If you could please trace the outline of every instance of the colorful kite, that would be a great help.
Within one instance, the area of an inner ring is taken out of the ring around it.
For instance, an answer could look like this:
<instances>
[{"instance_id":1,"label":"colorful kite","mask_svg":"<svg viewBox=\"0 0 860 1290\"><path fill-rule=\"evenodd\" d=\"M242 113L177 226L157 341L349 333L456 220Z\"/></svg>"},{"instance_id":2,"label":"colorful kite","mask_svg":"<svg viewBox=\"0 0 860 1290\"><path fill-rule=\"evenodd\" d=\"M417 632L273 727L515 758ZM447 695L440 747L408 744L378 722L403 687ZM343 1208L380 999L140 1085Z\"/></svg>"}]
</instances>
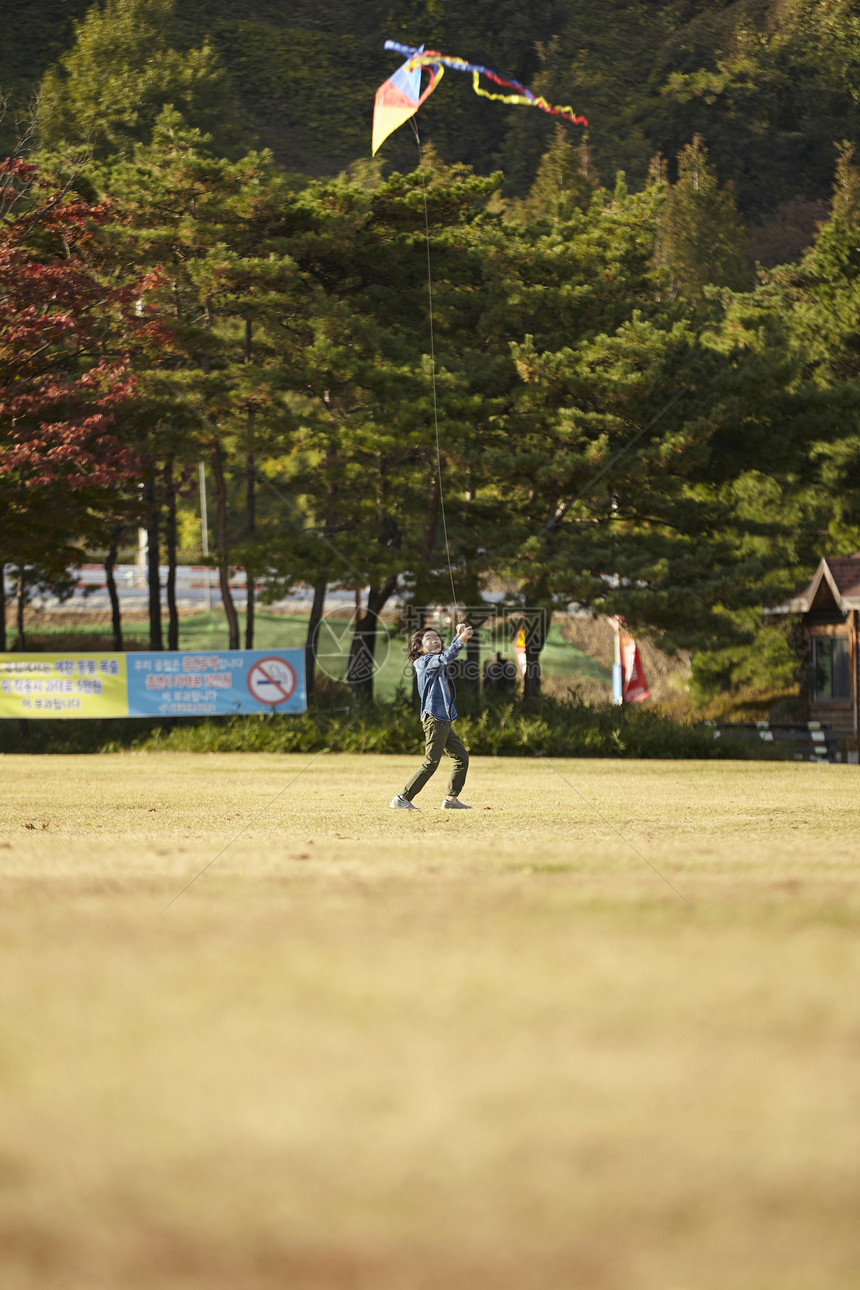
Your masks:
<instances>
[{"instance_id":1,"label":"colorful kite","mask_svg":"<svg viewBox=\"0 0 860 1290\"><path fill-rule=\"evenodd\" d=\"M572 107L555 107L517 81L504 79L488 68L470 63L458 57L444 56L435 51L425 51L424 47L412 48L388 39L384 48L407 56L407 61L377 90L374 106L372 149L374 155L384 139L414 114L436 87L446 68L472 73L474 93L489 99L507 103L534 106L548 113L561 116L575 124L587 126L587 118L574 114ZM515 91L511 94L496 94L481 88L479 79L483 76L503 88ZM421 93L421 69L427 69L431 80Z\"/></svg>"}]
</instances>

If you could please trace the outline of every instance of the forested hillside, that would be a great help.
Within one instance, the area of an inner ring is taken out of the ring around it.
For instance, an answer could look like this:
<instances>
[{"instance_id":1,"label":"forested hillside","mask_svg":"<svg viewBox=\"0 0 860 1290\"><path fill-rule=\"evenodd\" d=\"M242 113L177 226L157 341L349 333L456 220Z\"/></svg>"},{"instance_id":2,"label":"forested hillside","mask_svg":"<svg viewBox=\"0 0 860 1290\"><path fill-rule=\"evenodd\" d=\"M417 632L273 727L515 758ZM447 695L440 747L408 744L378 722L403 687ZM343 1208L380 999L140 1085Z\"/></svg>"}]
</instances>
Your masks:
<instances>
[{"instance_id":1,"label":"forested hillside","mask_svg":"<svg viewBox=\"0 0 860 1290\"><path fill-rule=\"evenodd\" d=\"M860 21L855 0L742 0L738 3L549 0L406 4L248 0L240 14L225 0L108 0L95 6L57 0L14 7L6 22L0 79L7 88L6 144L20 153L0 174L0 321L0 563L17 569L19 610L32 586L61 585L67 563L97 550L110 561L144 524L153 569L152 648L162 645L156 565L201 553L194 486L205 461L214 495L210 545L230 609L229 568L313 588L308 670L327 585L370 588L354 638L353 688L364 690L380 613L398 586L421 605L450 597L449 558L466 602L501 577L520 603L546 612L575 600L695 654L694 673L702 694L751 682L788 683L799 666L789 637L763 628L762 610L796 590L822 553L845 554L860 547L860 181L856 158ZM422 167L412 130L401 129L369 160L372 94L399 62L382 49L386 36L483 61L589 116L587 131L537 112L475 97L469 78L451 70L419 113ZM26 97L40 86L39 102L28 127ZM239 620L231 610L230 645L239 645Z\"/></svg>"},{"instance_id":2,"label":"forested hillside","mask_svg":"<svg viewBox=\"0 0 860 1290\"><path fill-rule=\"evenodd\" d=\"M748 224L781 210L780 219L804 218L798 202L826 200L832 180L835 141L857 136L860 83L858 9L853 0L551 0L401 0L288 0L180 0L164 9L156 42L186 52L207 45L226 76L220 101L197 105L202 123L212 128L225 149L264 144L285 168L318 176L331 175L368 153L372 93L397 63L382 47L386 37L462 55L520 79L556 102L570 103L591 120L587 137L595 174L607 185L622 168L635 188L643 186L653 156L659 152L671 162L697 132L704 138L721 183L732 182L739 207ZM422 134L447 162L464 161L481 174L502 168L508 195L524 195L552 135L552 122L538 113L504 112L472 95L469 78L452 74L422 112ZM58 80L93 75L85 60L67 61L91 0L6 0L0 64L0 82L20 110L41 78L66 55ZM386 149L386 162L410 169L415 161L414 141L406 133ZM97 101L102 87L90 83L76 91ZM52 137L56 137L57 113L47 113Z\"/></svg>"}]
</instances>

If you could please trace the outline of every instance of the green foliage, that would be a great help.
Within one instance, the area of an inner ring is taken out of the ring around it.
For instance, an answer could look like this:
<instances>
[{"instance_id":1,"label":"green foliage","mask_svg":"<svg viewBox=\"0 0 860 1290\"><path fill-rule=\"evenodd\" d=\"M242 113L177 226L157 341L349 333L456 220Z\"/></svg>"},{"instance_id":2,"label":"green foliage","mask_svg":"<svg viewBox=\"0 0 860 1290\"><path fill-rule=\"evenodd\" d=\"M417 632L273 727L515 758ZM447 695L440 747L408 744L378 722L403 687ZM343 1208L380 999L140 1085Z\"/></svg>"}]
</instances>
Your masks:
<instances>
[{"instance_id":1,"label":"green foliage","mask_svg":"<svg viewBox=\"0 0 860 1290\"><path fill-rule=\"evenodd\" d=\"M328 31L300 26L273 26L268 23L236 18L215 24L211 39L240 97L244 113L254 122L261 142L284 155L284 143L289 140L288 164L309 174L324 176L363 152L357 135L356 122L367 118L368 89L360 61L369 55L364 43L333 52Z\"/></svg>"},{"instance_id":2,"label":"green foliage","mask_svg":"<svg viewBox=\"0 0 860 1290\"><path fill-rule=\"evenodd\" d=\"M229 82L211 45L205 40L199 48L177 50L172 39L175 0L105 0L104 7L94 6L75 29L76 43L44 77L36 121L40 145L49 149L85 148L97 157L128 153L136 142L148 140L162 106L169 104L180 110L193 125L217 131L221 148L233 148L239 137L234 124L237 114Z\"/></svg>"},{"instance_id":3,"label":"green foliage","mask_svg":"<svg viewBox=\"0 0 860 1290\"><path fill-rule=\"evenodd\" d=\"M660 184L631 195L620 175L612 196L600 189L585 212L574 211L567 220L520 231L510 225L493 261L507 294L504 320L518 380L510 390L505 411L483 439L482 464L505 498L488 521L495 568L517 579L527 603L545 605L579 602L605 613L622 613L633 626L655 628L672 648L708 646L725 622L724 608L761 603L762 588L780 554L767 546L779 525L745 502L744 476L753 466L766 430L745 414L755 432L732 442L733 420L753 386L732 392L737 375L720 353L701 342L699 317L693 305L673 297L654 259L663 194ZM731 408L720 406L731 390Z\"/></svg>"},{"instance_id":4,"label":"green foliage","mask_svg":"<svg viewBox=\"0 0 860 1290\"><path fill-rule=\"evenodd\" d=\"M678 157L678 180L669 189L660 221L659 259L669 272L673 288L690 300L701 301L709 284L740 289L749 284L745 252L745 233L730 192L720 188L715 174L708 162L707 151L700 136L696 135Z\"/></svg>"},{"instance_id":5,"label":"green foliage","mask_svg":"<svg viewBox=\"0 0 860 1290\"><path fill-rule=\"evenodd\" d=\"M338 0L321 10L306 0L246 0L240 10L226 0L176 0L169 22L146 30L163 84L159 87L135 42L103 35L127 1L32 0L7 14L0 57L0 85L14 97L5 139L14 139L14 118L47 71L52 95L64 81L63 58L76 85L70 104L98 136L140 137L164 102L173 102L192 121L215 133L215 150L232 154L237 144L235 124L241 118L284 167L318 176L333 175L369 151L370 107L374 90L397 64L382 48L386 37L425 44L484 63L589 116L588 145L594 177L608 185L619 168L641 187L655 153L674 158L697 132L706 139L719 180L733 182L739 210L755 219L796 198L822 200L830 183L833 139L857 136L860 105L856 74L860 36L853 0L675 0L657 5L644 0L612 0L588 5L566 0L471 0L468 6L448 0L392 5L386 0ZM420 113L421 138L433 141L448 162L467 162L482 174L503 166L509 195L525 198L554 136L554 122L542 113L485 102L473 95L467 77L451 73ZM410 170L417 154L411 132L404 129L385 143L385 164ZM104 124L95 119L96 104L109 109ZM61 101L49 113L58 124Z\"/></svg>"},{"instance_id":6,"label":"green foliage","mask_svg":"<svg viewBox=\"0 0 860 1290\"><path fill-rule=\"evenodd\" d=\"M586 210L594 194L597 182L587 145L583 142L576 144L565 126L557 125L550 146L541 159L534 182L526 199L514 205L517 215L525 223L547 219L557 221L569 218L575 210Z\"/></svg>"},{"instance_id":7,"label":"green foliage","mask_svg":"<svg viewBox=\"0 0 860 1290\"><path fill-rule=\"evenodd\" d=\"M201 722L31 722L23 746L11 722L1 723L0 751L77 752L117 751L123 748L190 752L254 751L259 752L367 752L422 756L423 742L419 721L402 699L392 704L376 704L347 711L313 710L301 716L252 716ZM714 741L709 729L674 721L646 708L590 707L580 702L543 699L525 709L507 705L458 721L458 732L473 755L488 756L718 758L728 755L727 748Z\"/></svg>"},{"instance_id":8,"label":"green foliage","mask_svg":"<svg viewBox=\"0 0 860 1290\"><path fill-rule=\"evenodd\" d=\"M721 181L733 181L740 209L748 214L767 210L795 195L823 196L829 181L833 139L857 132L859 120L856 81L847 71L857 60L860 43L856 7L848 0L765 0L749 5L738 4L715 18L706 5L664 45L653 78L663 101L661 151L673 156L695 131L707 139Z\"/></svg>"},{"instance_id":9,"label":"green foliage","mask_svg":"<svg viewBox=\"0 0 860 1290\"><path fill-rule=\"evenodd\" d=\"M801 677L803 663L804 643L795 618L787 616L763 619L757 611L747 611L734 617L725 635L735 634L736 640L720 649L697 651L692 658L690 690L694 700L703 706L721 695L734 694L744 691L789 690L797 685Z\"/></svg>"},{"instance_id":10,"label":"green foliage","mask_svg":"<svg viewBox=\"0 0 860 1290\"><path fill-rule=\"evenodd\" d=\"M39 83L49 67L57 62L73 45L75 21L83 18L93 0L37 0L36 4L5 4L0 42L0 157L12 153L29 130ZM4 118L2 108L4 99L8 110Z\"/></svg>"},{"instance_id":11,"label":"green foliage","mask_svg":"<svg viewBox=\"0 0 860 1290\"><path fill-rule=\"evenodd\" d=\"M547 608L574 601L622 614L671 645L700 649L702 687L747 685L786 662L750 628L752 614L795 590L827 544L837 553L860 545L858 360L860 184L850 150L860 98L850 74L857 43L856 15L844 0L752 0L742 5L614 0L604 5L452 3L354 6L343 0L321 16L313 4L252 0L239 12L225 0L107 0L91 9L47 79L39 121L59 156L89 145L102 162L73 180L79 191L111 197L116 213L104 277L119 282L130 266L161 269L161 315L172 323L171 343L142 371L125 430L147 464L147 486L173 472L184 489L202 456L222 472L214 539L220 565L274 570L280 584L370 586L374 614L403 579L419 604L447 597L449 555L461 597L475 599L489 574L506 574L522 599ZM415 139L403 130L374 163L366 159L372 90L397 63L380 48L386 35L427 43L496 65L593 117L587 137L540 114L479 101L454 73L421 112L422 170L388 174L392 162L415 163ZM802 261L763 273L750 290L739 209L759 216L777 201L821 198L832 167L835 118L843 135L831 216ZM238 154L236 97L274 152ZM284 175L280 161L321 177L340 170L339 178L311 183ZM508 175L479 178L464 161L486 170L501 157ZM444 535L437 481L437 432L445 489ZM428 257L432 284L433 358L429 357ZM654 151L680 157L672 175Z\"/></svg>"}]
</instances>

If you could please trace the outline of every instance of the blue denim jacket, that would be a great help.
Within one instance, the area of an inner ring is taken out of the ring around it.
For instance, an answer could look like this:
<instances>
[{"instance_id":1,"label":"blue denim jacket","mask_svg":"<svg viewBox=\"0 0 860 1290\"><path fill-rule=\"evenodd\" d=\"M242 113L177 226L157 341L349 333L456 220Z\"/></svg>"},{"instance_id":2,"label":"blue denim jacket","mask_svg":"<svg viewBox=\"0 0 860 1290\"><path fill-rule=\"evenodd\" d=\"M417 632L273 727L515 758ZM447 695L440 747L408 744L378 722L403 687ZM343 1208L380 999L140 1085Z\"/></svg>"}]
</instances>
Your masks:
<instances>
[{"instance_id":1,"label":"blue denim jacket","mask_svg":"<svg viewBox=\"0 0 860 1290\"><path fill-rule=\"evenodd\" d=\"M449 647L438 654L423 654L412 662L416 672L420 703L420 714L422 719L429 714L437 719L451 722L456 718L457 714L454 702L455 693L454 682L448 677L447 668L448 664L452 663L462 648L462 643L456 636Z\"/></svg>"}]
</instances>

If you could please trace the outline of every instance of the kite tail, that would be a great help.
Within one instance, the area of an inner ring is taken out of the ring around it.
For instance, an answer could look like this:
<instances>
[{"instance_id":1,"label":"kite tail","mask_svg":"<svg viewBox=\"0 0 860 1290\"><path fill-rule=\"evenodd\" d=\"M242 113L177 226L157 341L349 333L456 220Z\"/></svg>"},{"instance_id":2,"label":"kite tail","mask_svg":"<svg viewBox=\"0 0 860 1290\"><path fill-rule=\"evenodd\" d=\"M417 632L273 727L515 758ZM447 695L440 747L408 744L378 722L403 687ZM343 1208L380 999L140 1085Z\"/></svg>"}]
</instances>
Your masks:
<instances>
[{"instance_id":1,"label":"kite tail","mask_svg":"<svg viewBox=\"0 0 860 1290\"><path fill-rule=\"evenodd\" d=\"M386 40L384 48L407 56L408 60L403 69L412 72L419 68L426 68L430 72L431 82L421 99L421 103L436 85L445 67L462 72L471 72L473 76L473 88L476 94L491 100L517 105L533 106L549 114L558 115L574 124L588 127L587 117L576 114L571 106L553 106L544 97L536 95L519 81L505 79L493 70L481 65L473 64L457 56L443 55L437 51L407 46L391 40ZM485 77L504 89L513 90L514 94L496 94L480 88L480 76Z\"/></svg>"},{"instance_id":2,"label":"kite tail","mask_svg":"<svg viewBox=\"0 0 860 1290\"><path fill-rule=\"evenodd\" d=\"M577 125L587 126L588 122L585 117L575 114L572 106L552 106L544 97L535 95L531 91L515 82L505 81L499 77L485 70L483 73L473 70L473 90L480 97L509 104L535 106L550 114L558 115ZM480 88L480 78L481 73L502 86L519 89L523 92L516 94L497 94Z\"/></svg>"}]
</instances>

